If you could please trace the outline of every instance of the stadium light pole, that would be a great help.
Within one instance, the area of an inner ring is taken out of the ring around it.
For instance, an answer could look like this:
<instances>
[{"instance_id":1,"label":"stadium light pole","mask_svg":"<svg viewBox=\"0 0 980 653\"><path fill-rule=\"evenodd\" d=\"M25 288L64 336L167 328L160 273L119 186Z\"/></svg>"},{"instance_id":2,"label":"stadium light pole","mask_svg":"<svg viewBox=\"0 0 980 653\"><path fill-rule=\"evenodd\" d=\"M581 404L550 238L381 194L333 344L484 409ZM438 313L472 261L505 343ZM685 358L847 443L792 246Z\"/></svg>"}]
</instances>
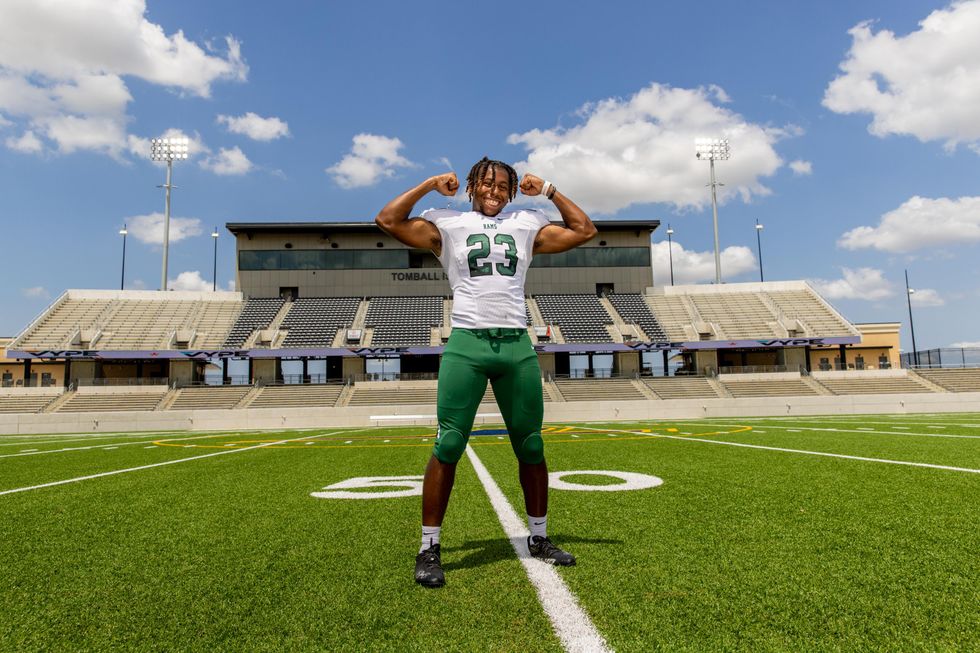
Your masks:
<instances>
[{"instance_id":1,"label":"stadium light pole","mask_svg":"<svg viewBox=\"0 0 980 653\"><path fill-rule=\"evenodd\" d=\"M721 268L717 210L716 187L721 184L716 181L714 161L719 160L728 160L730 156L729 139L707 138L699 138L695 140L696 157L701 160L708 160L710 164L710 181L713 215L716 277L716 284L721 284Z\"/></svg>"},{"instance_id":2,"label":"stadium light pole","mask_svg":"<svg viewBox=\"0 0 980 653\"><path fill-rule=\"evenodd\" d=\"M167 162L167 173L166 184L162 186L165 190L165 212L163 242L163 255L161 289L166 292L167 288L169 237L169 230L171 203L172 175L173 161L187 159L189 147L187 138L157 138L151 140L151 160Z\"/></svg>"},{"instance_id":3,"label":"stadium light pole","mask_svg":"<svg viewBox=\"0 0 980 653\"><path fill-rule=\"evenodd\" d=\"M666 232L668 239L669 268L670 272L670 286L674 285L674 278L672 260L672 236L674 231L668 223L668 227Z\"/></svg>"},{"instance_id":4,"label":"stadium light pole","mask_svg":"<svg viewBox=\"0 0 980 653\"><path fill-rule=\"evenodd\" d=\"M905 280L906 284L908 308L913 351L913 356L912 358L916 367L919 365L919 359L915 340L913 319L911 303L911 297L915 290L909 287L908 275L907 268L905 271Z\"/></svg>"},{"instance_id":5,"label":"stadium light pole","mask_svg":"<svg viewBox=\"0 0 980 653\"><path fill-rule=\"evenodd\" d=\"M759 259L760 277L760 282L764 282L763 269L763 264L761 248L761 233L764 227L763 225L759 223L757 218L755 226L757 237L757 246Z\"/></svg>"},{"instance_id":6,"label":"stadium light pole","mask_svg":"<svg viewBox=\"0 0 980 653\"><path fill-rule=\"evenodd\" d=\"M214 250L213 283L213 291L216 291L216 267L217 247L217 243L219 236L218 231L216 226L211 234L211 236L214 242Z\"/></svg>"},{"instance_id":7,"label":"stadium light pole","mask_svg":"<svg viewBox=\"0 0 980 653\"><path fill-rule=\"evenodd\" d=\"M124 227L120 230L119 229L119 234L123 236L122 243L122 256L121 277L120 290L124 290L125 270L126 248L126 239L128 232L127 227L124 223Z\"/></svg>"}]
</instances>

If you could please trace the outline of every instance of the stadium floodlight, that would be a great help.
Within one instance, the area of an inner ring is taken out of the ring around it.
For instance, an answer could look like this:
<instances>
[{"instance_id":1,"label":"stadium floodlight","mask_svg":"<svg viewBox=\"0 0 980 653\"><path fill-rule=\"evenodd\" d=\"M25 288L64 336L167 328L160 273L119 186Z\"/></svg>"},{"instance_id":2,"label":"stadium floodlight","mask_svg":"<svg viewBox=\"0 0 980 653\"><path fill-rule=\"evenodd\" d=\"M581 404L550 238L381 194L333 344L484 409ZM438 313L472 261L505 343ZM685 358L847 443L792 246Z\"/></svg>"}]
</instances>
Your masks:
<instances>
[{"instance_id":1,"label":"stadium floodlight","mask_svg":"<svg viewBox=\"0 0 980 653\"><path fill-rule=\"evenodd\" d=\"M166 188L165 199L165 213L163 243L163 257L161 290L167 291L168 258L169 242L169 228L171 204L172 174L173 160L186 160L189 155L189 140L183 137L178 138L159 138L151 139L151 160L167 162L167 177L166 184L158 187Z\"/></svg>"},{"instance_id":2,"label":"stadium floodlight","mask_svg":"<svg viewBox=\"0 0 980 653\"><path fill-rule=\"evenodd\" d=\"M121 277L120 290L124 290L125 270L126 248L126 239L128 232L127 227L125 223L123 228L119 230L119 234L123 236L122 243L122 262Z\"/></svg>"},{"instance_id":3,"label":"stadium floodlight","mask_svg":"<svg viewBox=\"0 0 980 653\"><path fill-rule=\"evenodd\" d=\"M763 267L763 262L761 248L761 233L764 227L763 225L759 223L758 219L756 219L755 229L757 236L757 245L759 261L760 275L760 282L764 282Z\"/></svg>"},{"instance_id":4,"label":"stadium floodlight","mask_svg":"<svg viewBox=\"0 0 980 653\"><path fill-rule=\"evenodd\" d=\"M913 351L912 360L917 368L919 364L919 359L916 346L914 331L914 327L911 303L911 297L915 290L909 287L908 275L907 268L905 271L905 277L907 296L910 327Z\"/></svg>"},{"instance_id":5,"label":"stadium floodlight","mask_svg":"<svg viewBox=\"0 0 980 653\"><path fill-rule=\"evenodd\" d=\"M721 284L721 269L717 211L716 186L725 184L716 183L714 164L715 160L728 160L730 156L729 139L707 138L697 138L695 142L696 156L699 160L708 160L710 164L710 181L713 215L716 279L717 284Z\"/></svg>"},{"instance_id":6,"label":"stadium floodlight","mask_svg":"<svg viewBox=\"0 0 980 653\"><path fill-rule=\"evenodd\" d=\"M213 291L216 291L216 268L217 246L217 242L219 237L219 233L216 225L211 235L214 242L214 249L213 282Z\"/></svg>"},{"instance_id":7,"label":"stadium floodlight","mask_svg":"<svg viewBox=\"0 0 980 653\"><path fill-rule=\"evenodd\" d=\"M674 231L668 223L668 227L666 232L668 239L669 271L670 269L670 285L673 286L674 284L674 278L672 260L672 236Z\"/></svg>"}]
</instances>

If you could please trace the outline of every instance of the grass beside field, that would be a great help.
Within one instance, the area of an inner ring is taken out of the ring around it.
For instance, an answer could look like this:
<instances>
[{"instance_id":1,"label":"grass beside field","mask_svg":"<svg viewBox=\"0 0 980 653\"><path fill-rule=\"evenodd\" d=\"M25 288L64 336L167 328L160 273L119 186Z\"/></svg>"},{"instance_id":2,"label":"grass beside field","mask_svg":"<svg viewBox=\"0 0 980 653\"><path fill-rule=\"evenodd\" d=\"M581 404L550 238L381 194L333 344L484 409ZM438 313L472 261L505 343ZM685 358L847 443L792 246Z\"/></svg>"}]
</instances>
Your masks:
<instances>
[{"instance_id":1,"label":"grass beside field","mask_svg":"<svg viewBox=\"0 0 980 653\"><path fill-rule=\"evenodd\" d=\"M419 497L348 500L314 499L309 493L353 477L422 475L433 428L94 436L69 443L54 437L0 438L0 491L213 453L222 455L73 483L0 496L0 650L95 650L385 651L562 650L468 460L461 462L442 538L448 585L437 592L414 586L411 576L419 535ZM579 565L559 572L612 648L621 651L680 650L961 650L980 648L980 474L902 466L688 441L705 439L980 469L980 439L928 437L914 433L980 434L980 414L895 420L892 415L858 420L822 418L691 421L674 423L551 425L545 436L550 471L609 470L648 473L665 480L661 487L631 492L550 492L549 529L555 541L579 556ZM473 437L474 449L520 516L524 513L512 450L498 435ZM618 483L613 478L578 475L564 480L584 484ZM34 448L51 453L2 457ZM909 435L893 435L896 426L909 426ZM237 452L286 439L288 443Z\"/></svg>"}]
</instances>

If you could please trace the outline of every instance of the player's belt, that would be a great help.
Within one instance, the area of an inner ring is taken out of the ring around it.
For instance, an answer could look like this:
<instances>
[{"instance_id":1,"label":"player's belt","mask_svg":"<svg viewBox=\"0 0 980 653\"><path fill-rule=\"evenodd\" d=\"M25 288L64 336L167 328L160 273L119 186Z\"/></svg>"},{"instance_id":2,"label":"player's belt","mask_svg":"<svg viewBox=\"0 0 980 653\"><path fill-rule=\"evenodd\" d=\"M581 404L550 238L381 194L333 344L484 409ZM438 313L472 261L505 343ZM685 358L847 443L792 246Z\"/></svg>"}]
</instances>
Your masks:
<instances>
[{"instance_id":1,"label":"player's belt","mask_svg":"<svg viewBox=\"0 0 980 653\"><path fill-rule=\"evenodd\" d=\"M517 328L485 328L481 329L464 329L478 337L496 339L517 337L526 332L525 329Z\"/></svg>"}]
</instances>

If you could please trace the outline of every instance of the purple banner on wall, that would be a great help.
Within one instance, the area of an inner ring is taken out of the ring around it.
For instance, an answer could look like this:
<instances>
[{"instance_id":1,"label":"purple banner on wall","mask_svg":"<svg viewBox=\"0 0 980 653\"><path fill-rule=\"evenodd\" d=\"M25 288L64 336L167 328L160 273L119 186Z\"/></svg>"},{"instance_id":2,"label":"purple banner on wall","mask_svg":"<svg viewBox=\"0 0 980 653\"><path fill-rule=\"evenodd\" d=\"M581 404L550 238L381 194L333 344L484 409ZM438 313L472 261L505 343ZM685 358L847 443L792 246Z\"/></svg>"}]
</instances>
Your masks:
<instances>
[{"instance_id":1,"label":"purple banner on wall","mask_svg":"<svg viewBox=\"0 0 980 653\"><path fill-rule=\"evenodd\" d=\"M264 359L273 358L292 359L297 358L352 357L395 357L403 355L433 355L442 353L443 346L427 347L367 347L288 349L221 349L199 350L134 350L126 351L104 350L57 350L7 351L7 357L17 359L66 360L207 360L231 358L245 358ZM743 349L767 349L793 347L846 345L860 343L860 336L819 338L778 338L747 340L672 342L653 343L647 342L615 343L538 344L533 347L538 352L547 353L570 352L601 352L605 353L684 350Z\"/></svg>"}]
</instances>

